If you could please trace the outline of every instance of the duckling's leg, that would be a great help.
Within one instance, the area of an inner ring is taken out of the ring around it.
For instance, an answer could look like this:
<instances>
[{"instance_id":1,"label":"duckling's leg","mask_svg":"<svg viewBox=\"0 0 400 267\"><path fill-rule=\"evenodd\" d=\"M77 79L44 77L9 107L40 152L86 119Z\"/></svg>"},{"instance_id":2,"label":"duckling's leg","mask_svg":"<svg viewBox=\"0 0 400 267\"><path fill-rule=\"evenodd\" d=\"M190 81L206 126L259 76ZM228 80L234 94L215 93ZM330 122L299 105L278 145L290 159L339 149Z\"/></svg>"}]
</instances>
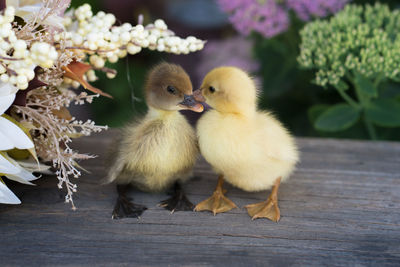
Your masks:
<instances>
[{"instance_id":1,"label":"duckling's leg","mask_svg":"<svg viewBox=\"0 0 400 267\"><path fill-rule=\"evenodd\" d=\"M224 182L223 177L223 175L220 175L218 179L218 183L216 188L212 196L196 205L195 210L195 211L199 211L208 210L213 212L215 214L225 212L237 207L235 203L234 203L229 199L224 196L224 193L226 193L226 190L222 188L223 182Z\"/></svg>"},{"instance_id":2,"label":"duckling's leg","mask_svg":"<svg viewBox=\"0 0 400 267\"><path fill-rule=\"evenodd\" d=\"M137 218L148 208L144 206L137 204L131 202L132 199L126 196L126 192L130 185L126 185L117 185L118 198L113 211L112 215L112 219L120 219L128 217L131 218Z\"/></svg>"},{"instance_id":3,"label":"duckling's leg","mask_svg":"<svg viewBox=\"0 0 400 267\"><path fill-rule=\"evenodd\" d=\"M270 194L267 200L262 202L245 206L245 208L247 208L248 213L252 219L253 220L259 218L267 218L277 223L280 219L280 210L278 206L278 191L281 180L281 176L280 178L277 178Z\"/></svg>"},{"instance_id":4,"label":"duckling's leg","mask_svg":"<svg viewBox=\"0 0 400 267\"><path fill-rule=\"evenodd\" d=\"M176 211L193 211L194 205L188 200L180 183L177 181L174 185L173 190L171 193L172 197L168 199L164 200L159 203L159 206L171 211L171 213L175 212Z\"/></svg>"}]
</instances>

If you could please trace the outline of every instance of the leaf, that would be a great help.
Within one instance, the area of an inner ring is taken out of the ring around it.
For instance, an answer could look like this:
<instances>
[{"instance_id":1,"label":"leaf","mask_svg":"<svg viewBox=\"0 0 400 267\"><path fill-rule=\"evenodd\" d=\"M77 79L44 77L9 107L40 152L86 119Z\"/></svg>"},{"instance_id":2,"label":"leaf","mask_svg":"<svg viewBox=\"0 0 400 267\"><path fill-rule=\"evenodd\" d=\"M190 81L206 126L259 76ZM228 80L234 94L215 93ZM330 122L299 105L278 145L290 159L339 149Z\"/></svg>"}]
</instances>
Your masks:
<instances>
[{"instance_id":1,"label":"leaf","mask_svg":"<svg viewBox=\"0 0 400 267\"><path fill-rule=\"evenodd\" d=\"M324 111L330 107L329 105L323 104L316 104L318 105L314 105L308 109L308 117L311 123L314 124L316 120Z\"/></svg>"},{"instance_id":2,"label":"leaf","mask_svg":"<svg viewBox=\"0 0 400 267\"><path fill-rule=\"evenodd\" d=\"M26 25L26 24L25 20L21 17L19 16L15 16L14 18L14 22L16 22L18 26L21 26L22 27Z\"/></svg>"},{"instance_id":3,"label":"leaf","mask_svg":"<svg viewBox=\"0 0 400 267\"><path fill-rule=\"evenodd\" d=\"M353 107L347 104L339 104L332 106L325 111L319 116L314 124L315 128L322 131L331 131L331 132L344 130L350 127L356 123L360 116L360 111Z\"/></svg>"},{"instance_id":4,"label":"leaf","mask_svg":"<svg viewBox=\"0 0 400 267\"><path fill-rule=\"evenodd\" d=\"M64 75L66 77L79 82L84 88L98 94L111 98L113 98L112 96L104 92L99 89L94 87L84 80L83 75L88 71L92 69L91 65L76 61L73 61L67 66L62 67L65 72Z\"/></svg>"},{"instance_id":5,"label":"leaf","mask_svg":"<svg viewBox=\"0 0 400 267\"><path fill-rule=\"evenodd\" d=\"M29 158L30 154L28 150L23 150L14 148L14 149L9 150L8 149L7 154L14 159L18 160L22 159L26 159Z\"/></svg>"},{"instance_id":6,"label":"leaf","mask_svg":"<svg viewBox=\"0 0 400 267\"><path fill-rule=\"evenodd\" d=\"M66 133L67 136L71 138L79 138L83 136L85 136L81 133Z\"/></svg>"},{"instance_id":7,"label":"leaf","mask_svg":"<svg viewBox=\"0 0 400 267\"><path fill-rule=\"evenodd\" d=\"M376 97L378 96L377 89L374 85L370 80L366 78L362 75L360 73L356 72L355 75L355 82L362 93L371 97Z\"/></svg>"},{"instance_id":8,"label":"leaf","mask_svg":"<svg viewBox=\"0 0 400 267\"><path fill-rule=\"evenodd\" d=\"M371 102L366 108L365 115L366 113L367 118L375 124L380 126L387 127L400 127L400 102L393 99L378 99Z\"/></svg>"}]
</instances>

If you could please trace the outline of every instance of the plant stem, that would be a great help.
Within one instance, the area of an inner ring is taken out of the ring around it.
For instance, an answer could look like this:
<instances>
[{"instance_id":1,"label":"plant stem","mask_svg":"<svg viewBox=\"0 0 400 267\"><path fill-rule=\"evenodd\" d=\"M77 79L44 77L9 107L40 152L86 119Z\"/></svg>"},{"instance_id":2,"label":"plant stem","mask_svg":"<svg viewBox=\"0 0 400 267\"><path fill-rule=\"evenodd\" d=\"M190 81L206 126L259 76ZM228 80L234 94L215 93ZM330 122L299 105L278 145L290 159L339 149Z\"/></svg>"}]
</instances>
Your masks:
<instances>
[{"instance_id":1,"label":"plant stem","mask_svg":"<svg viewBox=\"0 0 400 267\"><path fill-rule=\"evenodd\" d=\"M337 89L337 90L343 99L351 106L357 109L361 109L360 104L353 100L345 91L341 89Z\"/></svg>"},{"instance_id":2,"label":"plant stem","mask_svg":"<svg viewBox=\"0 0 400 267\"><path fill-rule=\"evenodd\" d=\"M372 140L377 140L377 135L375 129L373 125L364 114L363 116L363 120L366 127L369 135Z\"/></svg>"},{"instance_id":3,"label":"plant stem","mask_svg":"<svg viewBox=\"0 0 400 267\"><path fill-rule=\"evenodd\" d=\"M378 86L384 77L383 73L380 73L376 79L375 78L374 84L373 82L375 88L378 88Z\"/></svg>"},{"instance_id":4,"label":"plant stem","mask_svg":"<svg viewBox=\"0 0 400 267\"><path fill-rule=\"evenodd\" d=\"M363 94L359 86L351 75L348 75L349 80L353 83L357 97L363 111L363 120L368 133L368 134L372 140L377 140L377 135L375 129L375 128L371 122L366 116L365 111L365 109L368 105L370 100L369 97Z\"/></svg>"}]
</instances>

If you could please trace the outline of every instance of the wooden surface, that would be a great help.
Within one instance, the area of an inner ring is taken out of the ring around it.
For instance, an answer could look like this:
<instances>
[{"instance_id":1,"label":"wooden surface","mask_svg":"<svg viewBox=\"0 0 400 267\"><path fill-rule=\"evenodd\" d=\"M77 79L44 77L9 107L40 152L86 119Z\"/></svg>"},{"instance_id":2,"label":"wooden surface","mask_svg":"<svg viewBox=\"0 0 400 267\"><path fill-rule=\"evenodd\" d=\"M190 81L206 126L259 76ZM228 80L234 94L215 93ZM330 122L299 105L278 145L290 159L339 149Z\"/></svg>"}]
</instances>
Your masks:
<instances>
[{"instance_id":1,"label":"wooden surface","mask_svg":"<svg viewBox=\"0 0 400 267\"><path fill-rule=\"evenodd\" d=\"M253 222L242 207L247 204L264 200L269 192L247 193L227 185L227 196L242 208L214 216L207 212L177 212L173 214L155 205L166 198L165 194L152 195L138 192L131 192L137 203L145 204L149 208L140 219L111 220L111 213L116 195L114 185L101 186L97 183L104 173L103 162L104 152L115 132L110 132L77 141L80 151L101 155L97 159L86 161L83 165L92 172L77 180L78 188L75 199L78 210L73 212L68 204L63 204L64 192L57 189L55 177L45 177L37 181L38 187L33 187L8 183L24 204L17 206L0 205L0 266L17 265L31 266L42 265L89 265L112 266L116 265L165 266L198 266L221 265L244 266L400 266L400 143L344 141L324 139L298 139L302 154L302 161L292 178L281 186L279 195L282 220L278 223L260 219ZM200 160L195 169L195 178L185 185L188 196L195 204L211 194L216 184L216 176L204 161Z\"/></svg>"}]
</instances>

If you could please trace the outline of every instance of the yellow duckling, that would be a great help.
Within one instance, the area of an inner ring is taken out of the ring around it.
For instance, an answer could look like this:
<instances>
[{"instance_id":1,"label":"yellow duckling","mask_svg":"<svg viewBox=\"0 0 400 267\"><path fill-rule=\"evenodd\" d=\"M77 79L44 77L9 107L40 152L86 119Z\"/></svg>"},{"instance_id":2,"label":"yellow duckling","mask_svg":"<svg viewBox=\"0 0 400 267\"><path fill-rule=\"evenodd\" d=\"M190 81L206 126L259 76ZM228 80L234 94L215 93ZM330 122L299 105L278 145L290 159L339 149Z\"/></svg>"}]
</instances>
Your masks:
<instances>
[{"instance_id":1,"label":"yellow duckling","mask_svg":"<svg viewBox=\"0 0 400 267\"><path fill-rule=\"evenodd\" d=\"M183 193L180 183L186 181L191 175L193 166L199 153L196 135L194 130L178 110L188 109L198 112L203 111L203 106L193 98L192 86L189 76L180 66L166 63L161 63L153 68L148 75L145 87L145 99L149 108L147 114L141 119L126 126L123 130L121 139L116 147L117 151L105 181L117 183L118 198L113 213L113 218L132 217L138 217L147 207L130 202L129 198L125 195L128 185L132 185L143 191L158 192L165 190L175 183L174 196L162 202L161 206L172 211L179 210L193 210L193 206Z\"/></svg>"},{"instance_id":2,"label":"yellow duckling","mask_svg":"<svg viewBox=\"0 0 400 267\"><path fill-rule=\"evenodd\" d=\"M266 201L246 206L249 215L254 219L264 217L274 221L279 221L280 217L277 194L280 183L288 179L299 159L297 147L293 138L277 119L267 112L257 110L257 98L256 87L252 79L243 70L233 67L220 67L212 70L205 77L201 86L201 94L205 100L213 109L202 116L197 125L197 132L201 153L219 175L217 188L212 196L195 207L195 211L211 210L214 214L227 211L237 206L232 201L225 197L222 187L224 179L233 185L246 191L260 191L269 189L273 187L271 194Z\"/></svg>"}]
</instances>

